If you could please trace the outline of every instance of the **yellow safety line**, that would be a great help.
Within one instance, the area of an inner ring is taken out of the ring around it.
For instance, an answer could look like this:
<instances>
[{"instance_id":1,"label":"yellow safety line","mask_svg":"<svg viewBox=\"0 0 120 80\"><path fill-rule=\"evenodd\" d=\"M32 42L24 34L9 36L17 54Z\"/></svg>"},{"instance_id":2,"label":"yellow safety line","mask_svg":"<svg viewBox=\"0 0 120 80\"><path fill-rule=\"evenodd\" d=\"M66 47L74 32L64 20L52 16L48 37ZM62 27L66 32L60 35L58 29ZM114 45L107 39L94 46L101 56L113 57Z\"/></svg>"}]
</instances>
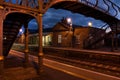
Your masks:
<instances>
[{"instance_id":1,"label":"yellow safety line","mask_svg":"<svg viewBox=\"0 0 120 80\"><path fill-rule=\"evenodd\" d=\"M44 65L53 69L55 69L63 72L69 74L73 76L87 80L94 80L89 78L88 78L79 74L74 73L63 69L52 66L44 63Z\"/></svg>"}]
</instances>

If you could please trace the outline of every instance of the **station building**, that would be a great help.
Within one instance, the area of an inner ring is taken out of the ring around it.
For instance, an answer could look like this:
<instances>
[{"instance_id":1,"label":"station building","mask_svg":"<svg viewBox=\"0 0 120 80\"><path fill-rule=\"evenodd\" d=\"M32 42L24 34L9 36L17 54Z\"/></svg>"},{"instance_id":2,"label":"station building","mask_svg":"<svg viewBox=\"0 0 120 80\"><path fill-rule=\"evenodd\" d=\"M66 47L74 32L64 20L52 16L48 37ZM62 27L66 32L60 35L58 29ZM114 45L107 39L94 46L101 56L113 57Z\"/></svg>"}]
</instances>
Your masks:
<instances>
[{"instance_id":1,"label":"station building","mask_svg":"<svg viewBox=\"0 0 120 80\"><path fill-rule=\"evenodd\" d=\"M60 47L65 47L80 48L80 49L84 48L88 48L88 47L92 48L96 48L104 46L104 38L101 37L104 36L105 32L105 30L93 27L87 26L71 25L68 24L66 20L65 22L66 19L63 20L63 18L61 21L56 24L56 25L51 28L49 28L43 29L43 46L47 46ZM29 30L29 44L36 45L37 45L39 40L37 30L36 31L34 30ZM21 37L18 38L16 42L20 43L21 41L22 43L24 42L20 40L24 40L22 36L24 35L25 34L21 35ZM100 41L99 38L102 38Z\"/></svg>"}]
</instances>

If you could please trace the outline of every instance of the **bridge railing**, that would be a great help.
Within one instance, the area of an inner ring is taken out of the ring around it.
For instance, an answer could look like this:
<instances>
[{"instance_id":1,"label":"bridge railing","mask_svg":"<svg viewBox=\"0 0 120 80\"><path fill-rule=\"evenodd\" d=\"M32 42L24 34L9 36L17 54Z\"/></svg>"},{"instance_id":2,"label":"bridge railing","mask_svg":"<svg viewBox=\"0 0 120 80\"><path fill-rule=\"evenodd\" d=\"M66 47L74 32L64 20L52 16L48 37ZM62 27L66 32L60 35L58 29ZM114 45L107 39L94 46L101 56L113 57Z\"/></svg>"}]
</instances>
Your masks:
<instances>
[{"instance_id":1,"label":"bridge railing","mask_svg":"<svg viewBox=\"0 0 120 80\"><path fill-rule=\"evenodd\" d=\"M39 2L38 1L40 0L2 0L3 2L2 3L14 4L17 5L31 8L38 8L39 6Z\"/></svg>"},{"instance_id":2,"label":"bridge railing","mask_svg":"<svg viewBox=\"0 0 120 80\"><path fill-rule=\"evenodd\" d=\"M120 18L120 7L111 1L109 0L77 0L77 1L82 3L86 5L88 5L92 7L96 8L103 12L105 12L105 13L113 16L117 18Z\"/></svg>"},{"instance_id":3,"label":"bridge railing","mask_svg":"<svg viewBox=\"0 0 120 80\"><path fill-rule=\"evenodd\" d=\"M76 0L77 1L82 3L86 5L88 5L92 7L96 8L104 12L105 12L105 13L120 19L120 7L114 3L110 0ZM33 9L37 8L36 9L40 7L40 2L41 4L42 0L0 0L0 3L4 2L5 3L15 4L18 5L26 7L35 8ZM43 0L43 3L48 3L53 2L58 0ZM67 1L73 1L71 0L64 0ZM74 1L76 1L74 0L72 0Z\"/></svg>"},{"instance_id":4,"label":"bridge railing","mask_svg":"<svg viewBox=\"0 0 120 80\"><path fill-rule=\"evenodd\" d=\"M80 2L84 4L95 8L98 9L103 12L110 15L120 19L120 7L110 0L62 0L65 1L75 1ZM56 0L44 0L44 3L49 3L54 1L58 1Z\"/></svg>"}]
</instances>

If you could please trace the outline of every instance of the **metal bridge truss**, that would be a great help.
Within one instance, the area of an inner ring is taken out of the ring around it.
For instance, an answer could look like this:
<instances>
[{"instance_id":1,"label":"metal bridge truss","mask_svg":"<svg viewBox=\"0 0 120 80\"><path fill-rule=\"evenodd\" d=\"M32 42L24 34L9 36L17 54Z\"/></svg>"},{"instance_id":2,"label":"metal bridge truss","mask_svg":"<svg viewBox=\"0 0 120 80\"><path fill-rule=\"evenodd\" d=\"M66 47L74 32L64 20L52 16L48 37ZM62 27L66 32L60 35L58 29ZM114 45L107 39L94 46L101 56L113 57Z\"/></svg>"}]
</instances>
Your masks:
<instances>
[{"instance_id":1,"label":"metal bridge truss","mask_svg":"<svg viewBox=\"0 0 120 80\"><path fill-rule=\"evenodd\" d=\"M108 14L117 18L120 17L120 7L114 3L110 0L1 0L0 3L0 4L4 5L8 4L9 6L10 4L18 6L22 6L26 8L39 9L41 6L43 10L46 9L50 8L49 7L48 5L54 4L55 2L68 1L73 1L87 5L92 7L96 9L98 9L106 14Z\"/></svg>"}]
</instances>

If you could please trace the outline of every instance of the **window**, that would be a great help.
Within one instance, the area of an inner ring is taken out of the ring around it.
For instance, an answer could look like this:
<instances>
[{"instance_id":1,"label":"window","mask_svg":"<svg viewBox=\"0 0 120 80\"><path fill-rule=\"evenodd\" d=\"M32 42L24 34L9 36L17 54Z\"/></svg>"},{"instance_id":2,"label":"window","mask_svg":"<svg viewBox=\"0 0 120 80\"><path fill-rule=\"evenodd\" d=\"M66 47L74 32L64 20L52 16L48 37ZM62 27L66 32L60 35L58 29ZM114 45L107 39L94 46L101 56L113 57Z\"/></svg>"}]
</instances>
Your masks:
<instances>
[{"instance_id":1,"label":"window","mask_svg":"<svg viewBox=\"0 0 120 80\"><path fill-rule=\"evenodd\" d=\"M58 35L58 43L61 43L62 41L62 35Z\"/></svg>"}]
</instances>

